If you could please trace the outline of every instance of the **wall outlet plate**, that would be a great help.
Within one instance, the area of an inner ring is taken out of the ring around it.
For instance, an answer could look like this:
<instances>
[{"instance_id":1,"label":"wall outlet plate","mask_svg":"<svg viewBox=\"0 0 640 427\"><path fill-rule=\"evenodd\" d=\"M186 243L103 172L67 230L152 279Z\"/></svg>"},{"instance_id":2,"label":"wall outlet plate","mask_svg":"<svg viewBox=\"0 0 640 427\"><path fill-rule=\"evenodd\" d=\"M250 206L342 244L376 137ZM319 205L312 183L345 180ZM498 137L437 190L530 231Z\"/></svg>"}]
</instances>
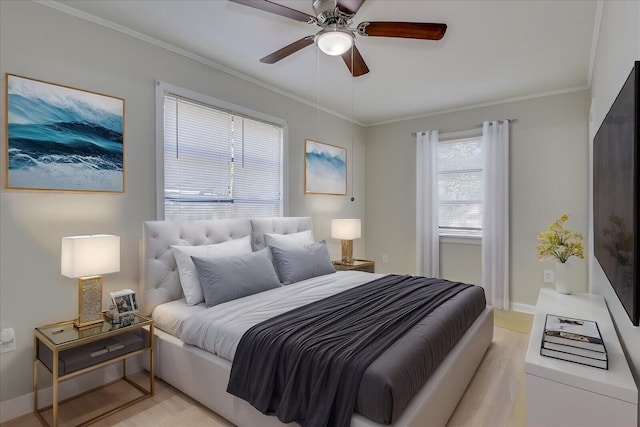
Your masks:
<instances>
[{"instance_id":1,"label":"wall outlet plate","mask_svg":"<svg viewBox=\"0 0 640 427\"><path fill-rule=\"evenodd\" d=\"M14 328L7 328L0 331L0 353L4 353L14 351L16 350L15 333Z\"/></svg>"},{"instance_id":2,"label":"wall outlet plate","mask_svg":"<svg viewBox=\"0 0 640 427\"><path fill-rule=\"evenodd\" d=\"M554 270L544 270L543 275L543 279L544 283L554 284Z\"/></svg>"}]
</instances>

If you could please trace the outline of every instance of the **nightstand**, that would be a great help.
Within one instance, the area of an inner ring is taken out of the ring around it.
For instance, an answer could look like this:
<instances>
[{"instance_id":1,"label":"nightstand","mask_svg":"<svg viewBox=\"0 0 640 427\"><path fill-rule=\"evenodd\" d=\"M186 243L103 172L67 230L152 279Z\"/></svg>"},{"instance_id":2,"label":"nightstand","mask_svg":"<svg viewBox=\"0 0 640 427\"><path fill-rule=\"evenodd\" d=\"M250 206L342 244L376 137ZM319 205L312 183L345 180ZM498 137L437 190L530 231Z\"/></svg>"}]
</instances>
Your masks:
<instances>
[{"instance_id":1,"label":"nightstand","mask_svg":"<svg viewBox=\"0 0 640 427\"><path fill-rule=\"evenodd\" d=\"M366 260L358 259L354 259L352 264L343 264L339 261L333 261L334 268L338 271L362 271L371 273L375 273L375 261Z\"/></svg>"},{"instance_id":2,"label":"nightstand","mask_svg":"<svg viewBox=\"0 0 640 427\"><path fill-rule=\"evenodd\" d=\"M125 381L142 393L142 395L91 419L82 424L89 424L154 395L154 370L153 347L154 326L152 319L134 313L132 323L120 325L105 321L101 324L86 328L75 327L73 320L35 328L34 333L34 412L43 423L48 424L42 413L52 408L52 427L58 426L59 388L60 382L117 362L122 362L122 378L116 381ZM148 390L129 379L126 373L126 359L147 352L149 357L149 383ZM52 375L52 406L38 409L38 364L43 365Z\"/></svg>"}]
</instances>

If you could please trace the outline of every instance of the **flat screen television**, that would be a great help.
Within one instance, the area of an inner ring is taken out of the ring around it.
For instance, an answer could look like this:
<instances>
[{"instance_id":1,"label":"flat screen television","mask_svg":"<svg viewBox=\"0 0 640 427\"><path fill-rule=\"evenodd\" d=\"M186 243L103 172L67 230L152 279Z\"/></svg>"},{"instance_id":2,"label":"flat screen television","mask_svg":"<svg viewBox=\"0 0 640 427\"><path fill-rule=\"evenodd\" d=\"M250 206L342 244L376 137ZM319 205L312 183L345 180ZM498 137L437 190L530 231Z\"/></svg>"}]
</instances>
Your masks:
<instances>
[{"instance_id":1,"label":"flat screen television","mask_svg":"<svg viewBox=\"0 0 640 427\"><path fill-rule=\"evenodd\" d=\"M632 70L595 136L593 146L593 193L594 249L595 256L606 275L633 324L638 326L640 319L640 279L638 270L640 266L639 192L640 158L639 140L640 136L640 61L636 61Z\"/></svg>"}]
</instances>

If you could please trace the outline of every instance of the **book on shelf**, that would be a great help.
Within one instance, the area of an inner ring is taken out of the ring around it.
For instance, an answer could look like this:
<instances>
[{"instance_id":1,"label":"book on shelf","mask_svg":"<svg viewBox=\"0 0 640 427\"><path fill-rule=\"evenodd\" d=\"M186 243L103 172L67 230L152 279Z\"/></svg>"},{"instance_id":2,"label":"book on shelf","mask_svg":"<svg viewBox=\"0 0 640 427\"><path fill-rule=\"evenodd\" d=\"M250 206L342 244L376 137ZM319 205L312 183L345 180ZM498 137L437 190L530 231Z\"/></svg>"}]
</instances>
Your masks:
<instances>
[{"instance_id":1,"label":"book on shelf","mask_svg":"<svg viewBox=\"0 0 640 427\"><path fill-rule=\"evenodd\" d=\"M541 355L608 370L608 358L605 346L598 327L598 322L548 314L545 320L545 327L540 351Z\"/></svg>"},{"instance_id":2,"label":"book on shelf","mask_svg":"<svg viewBox=\"0 0 640 427\"><path fill-rule=\"evenodd\" d=\"M542 347L546 349L558 351L566 353L574 354L579 356L588 357L594 359L603 360L607 360L607 353L602 351L596 351L568 345L549 342L543 339Z\"/></svg>"},{"instance_id":3,"label":"book on shelf","mask_svg":"<svg viewBox=\"0 0 640 427\"><path fill-rule=\"evenodd\" d=\"M541 355L563 360L594 367L607 370L608 368L608 360L601 360L570 353L567 353L546 348L542 347L540 351Z\"/></svg>"},{"instance_id":4,"label":"book on shelf","mask_svg":"<svg viewBox=\"0 0 640 427\"><path fill-rule=\"evenodd\" d=\"M576 347L604 353L606 353L606 349L604 344L599 344L576 340L566 338L558 336L548 335L545 334L543 337L544 342L554 343Z\"/></svg>"},{"instance_id":5,"label":"book on shelf","mask_svg":"<svg viewBox=\"0 0 640 427\"><path fill-rule=\"evenodd\" d=\"M547 314L545 323L544 336L545 341L579 347L595 351L606 352L603 340L596 322L592 321Z\"/></svg>"}]
</instances>

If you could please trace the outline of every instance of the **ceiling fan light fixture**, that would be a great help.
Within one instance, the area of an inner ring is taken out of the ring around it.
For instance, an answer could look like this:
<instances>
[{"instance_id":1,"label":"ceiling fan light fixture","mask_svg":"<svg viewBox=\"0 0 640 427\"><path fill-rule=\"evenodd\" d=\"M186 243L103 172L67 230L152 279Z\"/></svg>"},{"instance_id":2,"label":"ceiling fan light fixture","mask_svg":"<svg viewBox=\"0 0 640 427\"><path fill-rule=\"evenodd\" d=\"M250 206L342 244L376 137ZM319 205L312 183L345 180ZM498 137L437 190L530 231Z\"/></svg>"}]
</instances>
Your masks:
<instances>
[{"instance_id":1,"label":"ceiling fan light fixture","mask_svg":"<svg viewBox=\"0 0 640 427\"><path fill-rule=\"evenodd\" d=\"M335 25L324 29L317 34L315 38L316 43L322 52L332 56L338 56L347 52L353 46L354 38L352 33L343 29L336 28Z\"/></svg>"}]
</instances>

